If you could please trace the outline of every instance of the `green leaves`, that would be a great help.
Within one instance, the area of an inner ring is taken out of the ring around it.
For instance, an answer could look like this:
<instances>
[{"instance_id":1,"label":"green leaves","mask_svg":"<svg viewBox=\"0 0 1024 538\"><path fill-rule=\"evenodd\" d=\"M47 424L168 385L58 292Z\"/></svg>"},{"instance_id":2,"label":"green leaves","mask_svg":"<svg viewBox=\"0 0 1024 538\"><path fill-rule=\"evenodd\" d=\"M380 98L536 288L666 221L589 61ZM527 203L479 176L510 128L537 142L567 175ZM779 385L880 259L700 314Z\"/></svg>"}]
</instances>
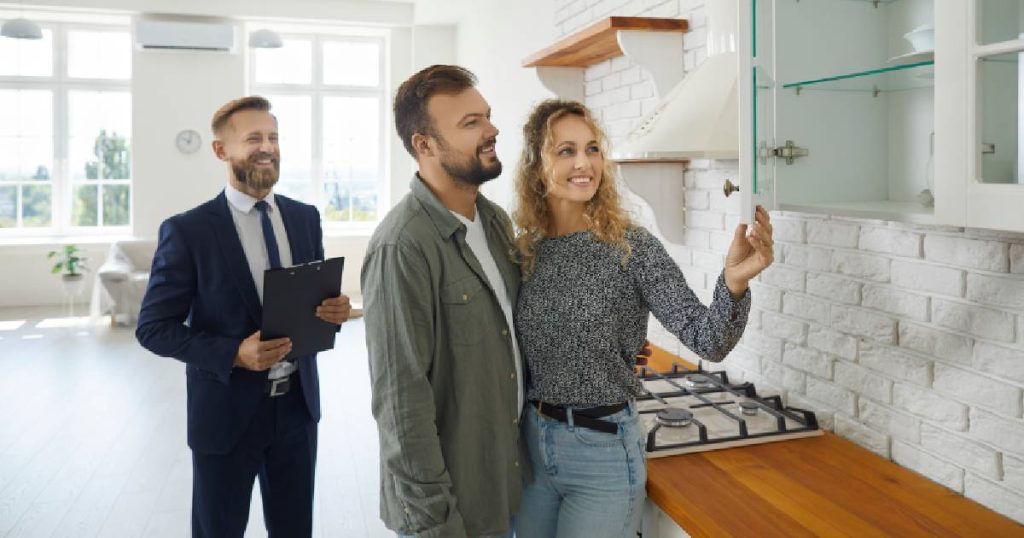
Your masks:
<instances>
[{"instance_id":1,"label":"green leaves","mask_svg":"<svg viewBox=\"0 0 1024 538\"><path fill-rule=\"evenodd\" d=\"M82 271L87 271L86 263L86 257L79 255L79 247L73 245L65 245L61 251L52 251L47 254L47 258L50 259L57 257L57 261L51 269L51 273L55 274L63 272L68 275L78 275Z\"/></svg>"}]
</instances>

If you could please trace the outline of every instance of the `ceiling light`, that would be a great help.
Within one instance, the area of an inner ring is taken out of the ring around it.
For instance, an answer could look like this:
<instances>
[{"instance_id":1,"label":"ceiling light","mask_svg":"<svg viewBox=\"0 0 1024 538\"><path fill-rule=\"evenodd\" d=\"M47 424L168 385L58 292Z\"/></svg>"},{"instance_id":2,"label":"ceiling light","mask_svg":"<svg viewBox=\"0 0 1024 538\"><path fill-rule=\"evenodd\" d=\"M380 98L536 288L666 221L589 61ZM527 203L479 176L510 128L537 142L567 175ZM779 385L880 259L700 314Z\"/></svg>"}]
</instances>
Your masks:
<instances>
[{"instance_id":1,"label":"ceiling light","mask_svg":"<svg viewBox=\"0 0 1024 538\"><path fill-rule=\"evenodd\" d=\"M21 18L16 18L6 21L0 28L0 35L11 38L24 39L42 39L42 30L37 24L27 19Z\"/></svg>"},{"instance_id":2,"label":"ceiling light","mask_svg":"<svg viewBox=\"0 0 1024 538\"><path fill-rule=\"evenodd\" d=\"M249 48L263 48L268 49L277 48L281 48L283 45L280 35L273 31L268 29L259 29L250 33L249 38Z\"/></svg>"}]
</instances>

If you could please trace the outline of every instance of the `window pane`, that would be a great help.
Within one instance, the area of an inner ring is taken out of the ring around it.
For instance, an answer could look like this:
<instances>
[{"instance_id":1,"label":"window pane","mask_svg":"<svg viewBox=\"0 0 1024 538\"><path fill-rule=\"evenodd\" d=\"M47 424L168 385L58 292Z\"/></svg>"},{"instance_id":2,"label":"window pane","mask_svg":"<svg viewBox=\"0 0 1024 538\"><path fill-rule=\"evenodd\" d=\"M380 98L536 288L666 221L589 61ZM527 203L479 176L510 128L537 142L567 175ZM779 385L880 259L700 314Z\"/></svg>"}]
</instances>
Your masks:
<instances>
[{"instance_id":1,"label":"window pane","mask_svg":"<svg viewBox=\"0 0 1024 538\"><path fill-rule=\"evenodd\" d=\"M51 90L22 90L0 89L0 137L9 136L32 136L53 137L53 98ZM0 38L0 42L5 41L16 41L8 38Z\"/></svg>"},{"instance_id":2,"label":"window pane","mask_svg":"<svg viewBox=\"0 0 1024 538\"><path fill-rule=\"evenodd\" d=\"M377 220L377 200L378 184L375 180L365 182L325 183L325 220L338 222L359 221L367 221L372 222Z\"/></svg>"},{"instance_id":3,"label":"window pane","mask_svg":"<svg viewBox=\"0 0 1024 538\"><path fill-rule=\"evenodd\" d=\"M126 185L106 185L102 187L103 191L103 218L105 226L124 226L129 224L130 214L130 186Z\"/></svg>"},{"instance_id":4,"label":"window pane","mask_svg":"<svg viewBox=\"0 0 1024 538\"><path fill-rule=\"evenodd\" d=\"M0 228L11 228L17 226L17 186L11 185L7 186L0 186Z\"/></svg>"},{"instance_id":5,"label":"window pane","mask_svg":"<svg viewBox=\"0 0 1024 538\"><path fill-rule=\"evenodd\" d=\"M311 196L311 179L304 180L280 181L274 188L275 193L281 194L288 197L308 203L313 203L314 201Z\"/></svg>"},{"instance_id":6,"label":"window pane","mask_svg":"<svg viewBox=\"0 0 1024 538\"><path fill-rule=\"evenodd\" d=\"M97 214L97 185L82 185L74 188L72 215L72 225L77 226L96 226L98 221Z\"/></svg>"},{"instance_id":7,"label":"window pane","mask_svg":"<svg viewBox=\"0 0 1024 538\"><path fill-rule=\"evenodd\" d=\"M79 78L110 79L131 79L131 56L132 52L130 34L123 31L68 31L68 76Z\"/></svg>"},{"instance_id":8,"label":"window pane","mask_svg":"<svg viewBox=\"0 0 1024 538\"><path fill-rule=\"evenodd\" d=\"M325 205L324 220L335 222L347 222L351 220L351 213L350 211L351 203L349 190L345 184L339 183L327 183L325 186Z\"/></svg>"},{"instance_id":9,"label":"window pane","mask_svg":"<svg viewBox=\"0 0 1024 538\"><path fill-rule=\"evenodd\" d=\"M12 39L0 38L0 76L53 76L54 67L53 50L53 31L49 29L42 29L43 38L38 40L26 39Z\"/></svg>"},{"instance_id":10,"label":"window pane","mask_svg":"<svg viewBox=\"0 0 1024 538\"><path fill-rule=\"evenodd\" d=\"M24 185L22 188L22 214L23 226L30 227L43 227L50 226L52 213L51 192L51 187L48 185Z\"/></svg>"},{"instance_id":11,"label":"window pane","mask_svg":"<svg viewBox=\"0 0 1024 538\"><path fill-rule=\"evenodd\" d=\"M353 214L352 220L357 221L377 221L377 199L378 183L375 181L368 182L355 182L351 183L352 201L351 205Z\"/></svg>"},{"instance_id":12,"label":"window pane","mask_svg":"<svg viewBox=\"0 0 1024 538\"><path fill-rule=\"evenodd\" d=\"M323 116L323 125L325 174L326 180L376 180L379 176L380 150L380 122L379 99L375 97L328 97L324 99Z\"/></svg>"},{"instance_id":13,"label":"window pane","mask_svg":"<svg viewBox=\"0 0 1024 538\"><path fill-rule=\"evenodd\" d=\"M130 147L131 143L131 95L127 92L106 92L72 91L69 95L69 155L70 175L72 179L126 179L131 177Z\"/></svg>"},{"instance_id":14,"label":"window pane","mask_svg":"<svg viewBox=\"0 0 1024 538\"><path fill-rule=\"evenodd\" d=\"M1024 36L1024 20L1022 16L1024 12L1024 3L1019 0L981 0L977 2L978 10L977 20L978 24L978 43L983 44L989 44L1004 41L1014 40Z\"/></svg>"},{"instance_id":15,"label":"window pane","mask_svg":"<svg viewBox=\"0 0 1024 538\"><path fill-rule=\"evenodd\" d=\"M281 180L308 180L312 175L312 98L308 96L290 96L275 95L267 97L273 105L271 111L278 120L279 140L281 155Z\"/></svg>"},{"instance_id":16,"label":"window pane","mask_svg":"<svg viewBox=\"0 0 1024 538\"><path fill-rule=\"evenodd\" d=\"M324 127L325 203L325 219L335 221L373 221L377 219L377 194L380 178L380 99L375 97L329 97L324 99L323 123Z\"/></svg>"},{"instance_id":17,"label":"window pane","mask_svg":"<svg viewBox=\"0 0 1024 538\"><path fill-rule=\"evenodd\" d=\"M335 85L368 86L378 86L380 82L380 44L373 42L328 42L323 44L323 59L324 83Z\"/></svg>"},{"instance_id":18,"label":"window pane","mask_svg":"<svg viewBox=\"0 0 1024 538\"><path fill-rule=\"evenodd\" d=\"M8 137L0 137L0 182L7 181L13 181L21 179L20 164L20 160L17 153L19 142L18 138Z\"/></svg>"},{"instance_id":19,"label":"window pane","mask_svg":"<svg viewBox=\"0 0 1024 538\"><path fill-rule=\"evenodd\" d=\"M312 44L311 40L293 39L283 39L283 47L276 49L254 49L254 63L255 79L258 84L312 84Z\"/></svg>"},{"instance_id":20,"label":"window pane","mask_svg":"<svg viewBox=\"0 0 1024 538\"><path fill-rule=\"evenodd\" d=\"M19 169L21 178L29 180L48 180L52 178L53 148L53 138L26 137L19 139L18 151Z\"/></svg>"}]
</instances>

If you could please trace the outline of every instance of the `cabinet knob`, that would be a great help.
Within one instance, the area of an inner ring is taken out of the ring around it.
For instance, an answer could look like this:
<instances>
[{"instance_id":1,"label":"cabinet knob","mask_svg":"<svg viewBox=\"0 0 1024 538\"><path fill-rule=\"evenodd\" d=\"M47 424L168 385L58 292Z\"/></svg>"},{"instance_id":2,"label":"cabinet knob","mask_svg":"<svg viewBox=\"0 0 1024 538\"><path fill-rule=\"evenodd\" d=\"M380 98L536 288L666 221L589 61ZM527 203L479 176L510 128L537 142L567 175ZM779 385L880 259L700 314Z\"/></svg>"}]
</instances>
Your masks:
<instances>
[{"instance_id":1,"label":"cabinet knob","mask_svg":"<svg viewBox=\"0 0 1024 538\"><path fill-rule=\"evenodd\" d=\"M740 190L739 186L735 185L728 179L726 179L724 185L723 191L726 197L730 196L734 192L736 192Z\"/></svg>"}]
</instances>

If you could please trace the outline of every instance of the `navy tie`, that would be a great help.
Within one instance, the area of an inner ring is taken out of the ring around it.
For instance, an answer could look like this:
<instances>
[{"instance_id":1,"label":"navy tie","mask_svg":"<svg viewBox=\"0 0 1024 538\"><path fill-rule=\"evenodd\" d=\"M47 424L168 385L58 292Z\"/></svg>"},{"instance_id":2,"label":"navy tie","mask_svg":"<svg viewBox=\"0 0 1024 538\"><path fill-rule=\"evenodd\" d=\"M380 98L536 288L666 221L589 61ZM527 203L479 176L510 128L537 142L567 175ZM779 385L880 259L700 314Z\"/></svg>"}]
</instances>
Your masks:
<instances>
[{"instance_id":1,"label":"navy tie","mask_svg":"<svg viewBox=\"0 0 1024 538\"><path fill-rule=\"evenodd\" d=\"M263 236L269 259L270 269L282 268L277 240L270 219L268 211L270 205L264 200L260 200L255 205L256 209L260 212Z\"/></svg>"}]
</instances>

